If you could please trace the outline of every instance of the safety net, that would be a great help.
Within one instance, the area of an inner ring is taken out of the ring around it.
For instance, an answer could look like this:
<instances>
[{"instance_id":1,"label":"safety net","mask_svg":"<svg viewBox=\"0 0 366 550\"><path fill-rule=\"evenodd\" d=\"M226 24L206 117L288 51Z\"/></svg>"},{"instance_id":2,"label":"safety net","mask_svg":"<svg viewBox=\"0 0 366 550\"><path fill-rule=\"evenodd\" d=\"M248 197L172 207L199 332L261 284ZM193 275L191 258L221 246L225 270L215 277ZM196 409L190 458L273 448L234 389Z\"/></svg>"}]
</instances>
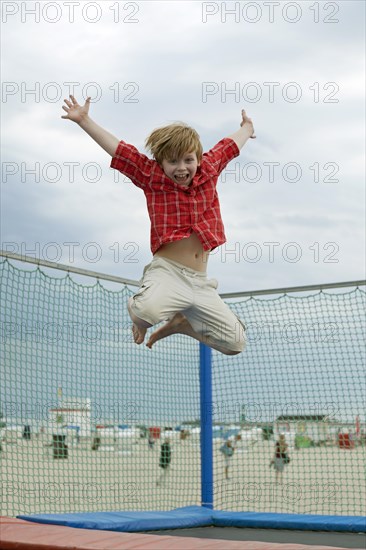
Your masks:
<instances>
[{"instance_id":1,"label":"safety net","mask_svg":"<svg viewBox=\"0 0 366 550\"><path fill-rule=\"evenodd\" d=\"M109 290L98 281L46 273L38 268L18 267L6 260L1 263L1 328L0 451L2 486L1 515L12 515L107 511L155 511L201 505L201 472L211 465L201 454L200 352L198 342L180 334L158 341L152 349L134 344L126 302L135 290L120 284ZM247 346L243 353L234 357L212 352L212 397L206 405L212 409L213 486L214 508L218 510L306 514L361 515L365 512L366 495L364 474L365 444L365 315L365 293L360 287L326 291L242 298L227 302L246 326Z\"/></svg>"}]
</instances>

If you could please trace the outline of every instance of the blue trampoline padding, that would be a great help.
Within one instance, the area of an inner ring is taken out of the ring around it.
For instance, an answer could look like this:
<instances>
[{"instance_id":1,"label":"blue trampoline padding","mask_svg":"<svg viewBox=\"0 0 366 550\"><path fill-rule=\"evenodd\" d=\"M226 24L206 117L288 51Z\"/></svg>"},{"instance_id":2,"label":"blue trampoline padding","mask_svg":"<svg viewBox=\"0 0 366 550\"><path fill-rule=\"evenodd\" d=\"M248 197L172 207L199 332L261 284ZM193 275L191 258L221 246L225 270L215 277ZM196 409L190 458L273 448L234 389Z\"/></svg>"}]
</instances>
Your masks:
<instances>
[{"instance_id":1,"label":"blue trampoline padding","mask_svg":"<svg viewBox=\"0 0 366 550\"><path fill-rule=\"evenodd\" d=\"M214 525L220 527L228 526L235 527L260 528L298 530L325 531L366 532L366 517L360 516L343 516L317 515L274 513L236 512L214 511L213 514Z\"/></svg>"},{"instance_id":2,"label":"blue trampoline padding","mask_svg":"<svg viewBox=\"0 0 366 550\"><path fill-rule=\"evenodd\" d=\"M38 523L51 524L77 528L105 530L124 532L136 532L169 529L175 529L212 526L212 510L198 506L190 506L167 511L132 511L80 513L52 514L40 514L27 516L21 515L17 518Z\"/></svg>"},{"instance_id":3,"label":"blue trampoline padding","mask_svg":"<svg viewBox=\"0 0 366 550\"><path fill-rule=\"evenodd\" d=\"M269 513L243 512L230 512L214 510L198 506L190 506L167 511L140 511L102 512L82 513L21 515L17 518L38 523L51 524L78 528L126 532L136 532L173 529L179 529L212 526L223 527L227 526L234 527L302 530L325 531L366 532L366 518L362 516L333 516Z\"/></svg>"}]
</instances>

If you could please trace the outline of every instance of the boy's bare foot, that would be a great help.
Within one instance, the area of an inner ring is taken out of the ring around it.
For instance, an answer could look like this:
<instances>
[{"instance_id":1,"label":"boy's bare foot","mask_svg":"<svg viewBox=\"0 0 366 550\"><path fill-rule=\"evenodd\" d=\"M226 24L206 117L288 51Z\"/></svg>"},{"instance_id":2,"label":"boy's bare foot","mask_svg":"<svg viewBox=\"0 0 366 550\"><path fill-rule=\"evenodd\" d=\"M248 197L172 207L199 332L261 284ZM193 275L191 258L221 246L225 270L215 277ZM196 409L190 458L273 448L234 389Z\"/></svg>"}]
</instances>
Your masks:
<instances>
[{"instance_id":1,"label":"boy's bare foot","mask_svg":"<svg viewBox=\"0 0 366 550\"><path fill-rule=\"evenodd\" d=\"M147 347L152 348L153 344L159 340L171 335L179 333L184 334L191 336L195 335L194 331L186 318L183 314L177 313L166 324L151 334L151 335L147 343Z\"/></svg>"},{"instance_id":2,"label":"boy's bare foot","mask_svg":"<svg viewBox=\"0 0 366 550\"><path fill-rule=\"evenodd\" d=\"M136 344L141 344L144 340L147 329L145 328L140 327L134 323L133 324L132 329L134 340Z\"/></svg>"}]
</instances>

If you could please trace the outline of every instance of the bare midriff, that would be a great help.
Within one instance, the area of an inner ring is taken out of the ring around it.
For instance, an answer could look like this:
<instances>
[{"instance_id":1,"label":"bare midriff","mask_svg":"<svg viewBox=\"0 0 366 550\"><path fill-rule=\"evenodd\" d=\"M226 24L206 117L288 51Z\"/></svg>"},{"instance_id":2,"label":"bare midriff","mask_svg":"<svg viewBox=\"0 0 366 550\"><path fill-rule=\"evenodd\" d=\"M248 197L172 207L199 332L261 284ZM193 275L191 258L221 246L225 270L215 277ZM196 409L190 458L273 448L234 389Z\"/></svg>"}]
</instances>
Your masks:
<instances>
[{"instance_id":1,"label":"bare midriff","mask_svg":"<svg viewBox=\"0 0 366 550\"><path fill-rule=\"evenodd\" d=\"M210 252L204 250L201 242L195 232L192 232L190 237L162 245L155 254L154 256L160 256L177 262L197 271L205 272L207 268L208 257Z\"/></svg>"}]
</instances>

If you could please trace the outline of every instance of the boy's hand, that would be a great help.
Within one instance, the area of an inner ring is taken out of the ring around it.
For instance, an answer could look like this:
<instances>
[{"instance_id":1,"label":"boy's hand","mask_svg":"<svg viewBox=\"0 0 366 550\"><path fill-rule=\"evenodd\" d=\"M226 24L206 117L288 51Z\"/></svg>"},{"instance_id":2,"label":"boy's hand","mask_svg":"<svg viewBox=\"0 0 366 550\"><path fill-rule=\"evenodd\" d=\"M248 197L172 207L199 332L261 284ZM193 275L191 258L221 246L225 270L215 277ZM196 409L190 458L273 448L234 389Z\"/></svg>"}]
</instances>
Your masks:
<instances>
[{"instance_id":1,"label":"boy's hand","mask_svg":"<svg viewBox=\"0 0 366 550\"><path fill-rule=\"evenodd\" d=\"M91 97L87 98L84 106L79 105L74 96L70 95L71 102L65 98L65 102L68 107L62 105L62 108L66 111L67 115L60 116L64 119L68 119L77 123L80 123L84 118L88 116L89 109Z\"/></svg>"},{"instance_id":2,"label":"boy's hand","mask_svg":"<svg viewBox=\"0 0 366 550\"><path fill-rule=\"evenodd\" d=\"M74 96L70 95L70 101L66 99L64 100L67 106L61 106L67 114L60 117L62 118L71 120L75 122L110 155L113 157L120 141L113 135L94 122L88 115L90 105L91 97L87 98L83 106L79 105Z\"/></svg>"},{"instance_id":3,"label":"boy's hand","mask_svg":"<svg viewBox=\"0 0 366 550\"><path fill-rule=\"evenodd\" d=\"M256 138L252 121L249 117L248 118L244 109L241 111L242 115L242 120L240 125L242 128L245 124L248 128L248 130L251 130L251 133L250 138L254 139Z\"/></svg>"}]
</instances>

